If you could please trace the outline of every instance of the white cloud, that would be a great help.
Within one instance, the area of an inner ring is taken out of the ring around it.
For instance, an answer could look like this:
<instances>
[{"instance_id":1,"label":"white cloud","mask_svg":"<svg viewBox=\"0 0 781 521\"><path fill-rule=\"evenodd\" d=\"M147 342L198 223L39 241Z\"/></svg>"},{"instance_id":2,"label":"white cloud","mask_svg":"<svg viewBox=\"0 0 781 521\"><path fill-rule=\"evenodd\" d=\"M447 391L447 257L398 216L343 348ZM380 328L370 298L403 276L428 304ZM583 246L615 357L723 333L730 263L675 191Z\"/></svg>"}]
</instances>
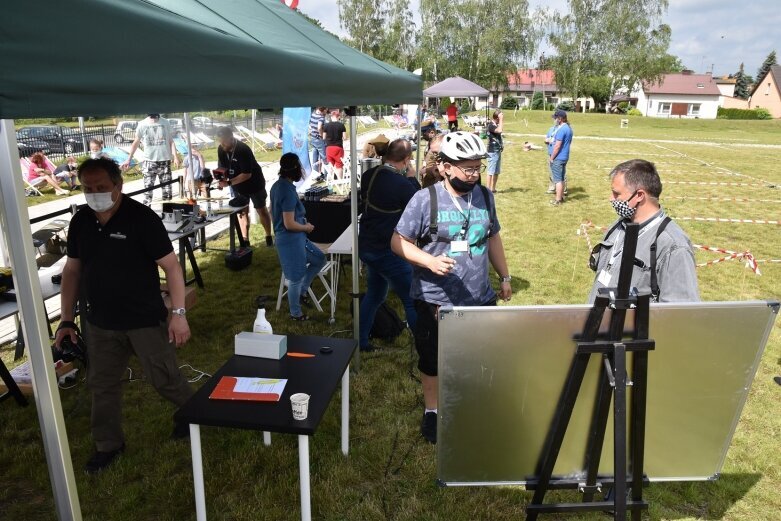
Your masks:
<instances>
[{"instance_id":1,"label":"white cloud","mask_svg":"<svg viewBox=\"0 0 781 521\"><path fill-rule=\"evenodd\" d=\"M778 0L750 0L741 2L734 0L670 0L670 7L663 21L672 27L671 53L681 58L684 64L698 72L704 72L712 67L716 75L736 72L740 63L744 61L746 72L753 75L767 56L774 48L781 54L781 41L777 36L777 29L781 24L781 10L778 6ZM299 9L308 15L321 21L326 29L338 35L345 35L340 27L337 0L300 0ZM530 9L541 6L562 10L566 9L567 0L529 0ZM419 21L418 10L419 0L410 0L415 19Z\"/></svg>"}]
</instances>

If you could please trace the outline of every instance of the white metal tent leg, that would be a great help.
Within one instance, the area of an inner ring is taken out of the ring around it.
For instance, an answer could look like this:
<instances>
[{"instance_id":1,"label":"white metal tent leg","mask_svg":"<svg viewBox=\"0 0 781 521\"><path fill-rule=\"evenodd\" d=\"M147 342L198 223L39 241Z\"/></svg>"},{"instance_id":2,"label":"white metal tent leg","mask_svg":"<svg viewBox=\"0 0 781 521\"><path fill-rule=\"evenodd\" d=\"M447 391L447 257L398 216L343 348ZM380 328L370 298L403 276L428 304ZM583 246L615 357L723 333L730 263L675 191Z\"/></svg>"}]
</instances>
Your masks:
<instances>
[{"instance_id":1,"label":"white metal tent leg","mask_svg":"<svg viewBox=\"0 0 781 521\"><path fill-rule=\"evenodd\" d=\"M265 446L270 446L271 444L271 433L267 431L264 431L263 434L263 441Z\"/></svg>"},{"instance_id":2,"label":"white metal tent leg","mask_svg":"<svg viewBox=\"0 0 781 521\"><path fill-rule=\"evenodd\" d=\"M311 521L311 503L310 480L309 455L309 437L305 435L298 435L299 453L300 492L301 512L301 521Z\"/></svg>"},{"instance_id":3,"label":"white metal tent leg","mask_svg":"<svg viewBox=\"0 0 781 521\"><path fill-rule=\"evenodd\" d=\"M343 375L342 381L341 398L341 404L342 408L341 413L341 446L343 454L346 456L349 450L349 370L349 364Z\"/></svg>"},{"instance_id":4,"label":"white metal tent leg","mask_svg":"<svg viewBox=\"0 0 781 521\"><path fill-rule=\"evenodd\" d=\"M188 166L185 177L187 181L184 183L186 191L190 189L189 183L192 183L192 193L190 194L193 198L197 198L198 190L194 176L194 158L190 157ZM189 114L185 112L183 115L186 134L187 155L191 155L192 146L191 133L191 124ZM202 168L205 165L201 165Z\"/></svg>"},{"instance_id":5,"label":"white metal tent leg","mask_svg":"<svg viewBox=\"0 0 781 521\"><path fill-rule=\"evenodd\" d=\"M351 205L351 219L353 235L352 250L352 282L353 316L353 326L354 340L359 342L359 311L360 303L358 295L359 291L359 271L358 236L359 230L357 212L358 199L357 172L358 165L357 152L357 131L356 106L350 106L350 165ZM356 350L355 355L355 366L357 372L360 368L360 350Z\"/></svg>"},{"instance_id":6,"label":"white metal tent leg","mask_svg":"<svg viewBox=\"0 0 781 521\"><path fill-rule=\"evenodd\" d=\"M202 459L202 453L200 431L199 425L195 424L190 424L190 437L192 458L193 472L194 491L196 507L196 517L197 521L206 521L205 492Z\"/></svg>"},{"instance_id":7,"label":"white metal tent leg","mask_svg":"<svg viewBox=\"0 0 781 521\"><path fill-rule=\"evenodd\" d=\"M36 267L22 179L18 172L19 159L13 120L0 120L0 224L11 263L20 312L23 319L23 328L33 375L33 385L47 463L59 521L78 521L82 518L69 447L47 330L47 317Z\"/></svg>"}]
</instances>

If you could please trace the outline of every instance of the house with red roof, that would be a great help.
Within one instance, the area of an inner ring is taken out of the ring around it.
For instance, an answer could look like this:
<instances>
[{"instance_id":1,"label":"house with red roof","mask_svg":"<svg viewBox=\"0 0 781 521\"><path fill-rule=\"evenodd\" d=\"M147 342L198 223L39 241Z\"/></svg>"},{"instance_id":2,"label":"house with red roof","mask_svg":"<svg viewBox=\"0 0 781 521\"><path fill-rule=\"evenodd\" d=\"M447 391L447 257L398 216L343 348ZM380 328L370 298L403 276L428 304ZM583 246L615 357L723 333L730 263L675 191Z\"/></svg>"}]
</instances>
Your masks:
<instances>
[{"instance_id":1,"label":"house with red roof","mask_svg":"<svg viewBox=\"0 0 781 521\"><path fill-rule=\"evenodd\" d=\"M545 103L556 105L562 101L572 99L563 97L555 81L555 71L547 69L520 69L507 76L507 85L502 88L494 87L488 100L489 105L499 107L506 96L514 96L520 108L529 108L534 92L541 92L545 99ZM592 98L580 98L577 105L584 104L586 109L594 108L594 102Z\"/></svg>"},{"instance_id":2,"label":"house with red roof","mask_svg":"<svg viewBox=\"0 0 781 521\"><path fill-rule=\"evenodd\" d=\"M680 73L665 74L657 83L645 83L631 96L637 98L637 107L644 116L668 118L691 118L716 119L720 100L721 92L715 80L711 74L696 74L690 71L684 71Z\"/></svg>"}]
</instances>

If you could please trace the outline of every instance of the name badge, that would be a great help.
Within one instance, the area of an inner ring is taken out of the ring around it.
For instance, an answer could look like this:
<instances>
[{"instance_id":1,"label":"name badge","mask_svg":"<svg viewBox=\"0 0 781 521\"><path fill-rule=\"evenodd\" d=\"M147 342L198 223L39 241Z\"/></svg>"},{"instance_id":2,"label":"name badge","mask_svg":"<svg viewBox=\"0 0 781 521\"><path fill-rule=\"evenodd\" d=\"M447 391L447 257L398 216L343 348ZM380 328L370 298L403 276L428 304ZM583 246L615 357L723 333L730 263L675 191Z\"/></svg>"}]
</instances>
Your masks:
<instances>
[{"instance_id":1,"label":"name badge","mask_svg":"<svg viewBox=\"0 0 781 521\"><path fill-rule=\"evenodd\" d=\"M458 253L467 252L469 246L468 241L464 240L455 240L451 242L451 246L450 251L453 253Z\"/></svg>"},{"instance_id":2,"label":"name badge","mask_svg":"<svg viewBox=\"0 0 781 521\"><path fill-rule=\"evenodd\" d=\"M601 285L607 287L610 285L611 279L611 275L609 271L607 270L602 270L597 280Z\"/></svg>"},{"instance_id":3,"label":"name badge","mask_svg":"<svg viewBox=\"0 0 781 521\"><path fill-rule=\"evenodd\" d=\"M127 238L126 235L119 233L111 233L109 238L125 240Z\"/></svg>"}]
</instances>

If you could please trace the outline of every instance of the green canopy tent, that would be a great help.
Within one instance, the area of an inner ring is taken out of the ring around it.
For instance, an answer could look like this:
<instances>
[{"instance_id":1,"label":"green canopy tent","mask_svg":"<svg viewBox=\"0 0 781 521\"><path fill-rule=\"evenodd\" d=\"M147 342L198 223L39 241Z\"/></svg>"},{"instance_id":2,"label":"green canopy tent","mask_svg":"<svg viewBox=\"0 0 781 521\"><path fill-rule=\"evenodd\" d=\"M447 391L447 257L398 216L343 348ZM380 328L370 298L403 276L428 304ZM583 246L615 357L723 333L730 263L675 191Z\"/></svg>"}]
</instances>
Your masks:
<instances>
[{"instance_id":1,"label":"green canopy tent","mask_svg":"<svg viewBox=\"0 0 781 521\"><path fill-rule=\"evenodd\" d=\"M29 0L8 8L0 21L0 167L0 224L11 261L34 379L34 390L58 516L60 520L78 520L81 514L56 380L51 365L46 319L33 253L12 118L94 116L135 113L215 110L236 108L404 103L418 102L422 87L420 78L357 52L275 0L69 0ZM356 222L356 123L353 110L351 120L352 216ZM353 293L357 294L357 226L354 226L353 270ZM358 319L354 317L354 332L357 338Z\"/></svg>"}]
</instances>

